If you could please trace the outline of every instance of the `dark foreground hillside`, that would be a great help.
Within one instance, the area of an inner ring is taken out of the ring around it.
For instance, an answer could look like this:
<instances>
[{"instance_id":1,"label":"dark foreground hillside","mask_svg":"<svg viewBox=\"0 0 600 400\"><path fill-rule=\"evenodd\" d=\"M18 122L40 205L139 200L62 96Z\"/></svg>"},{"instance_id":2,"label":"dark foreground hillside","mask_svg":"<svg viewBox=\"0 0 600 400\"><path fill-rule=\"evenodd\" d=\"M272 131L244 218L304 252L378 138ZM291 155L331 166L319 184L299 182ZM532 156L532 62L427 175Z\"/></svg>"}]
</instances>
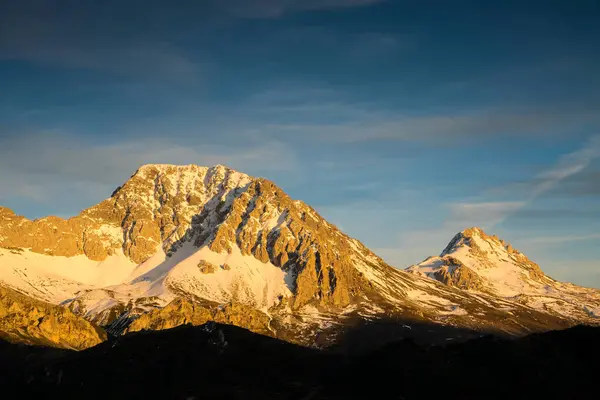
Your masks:
<instances>
[{"instance_id":1,"label":"dark foreground hillside","mask_svg":"<svg viewBox=\"0 0 600 400\"><path fill-rule=\"evenodd\" d=\"M423 346L409 340L393 343L368 354L352 355L322 351L300 347L231 326L208 324L202 327L182 326L171 330L134 333L81 352L29 347L0 343L0 381L4 394L15 393L5 398L187 399L227 398L238 399L253 398L312 399L385 398L412 399L434 398L479 399L557 398L564 399L594 398L598 393L598 364L600 360L600 328L578 327L567 330L533 335L517 340L486 337L444 346Z\"/></svg>"}]
</instances>

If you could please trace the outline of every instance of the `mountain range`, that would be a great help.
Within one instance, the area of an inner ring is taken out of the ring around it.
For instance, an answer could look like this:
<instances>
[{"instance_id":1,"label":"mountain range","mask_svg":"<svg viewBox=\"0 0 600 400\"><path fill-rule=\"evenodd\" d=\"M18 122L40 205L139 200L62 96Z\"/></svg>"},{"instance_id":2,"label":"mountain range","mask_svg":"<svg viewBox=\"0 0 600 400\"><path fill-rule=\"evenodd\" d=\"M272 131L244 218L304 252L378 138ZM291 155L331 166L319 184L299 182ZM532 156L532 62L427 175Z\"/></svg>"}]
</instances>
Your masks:
<instances>
[{"instance_id":1,"label":"mountain range","mask_svg":"<svg viewBox=\"0 0 600 400\"><path fill-rule=\"evenodd\" d=\"M404 270L389 265L356 239L349 237L302 201L292 199L270 180L252 177L221 165L211 167L163 165L143 165L105 200L71 218L46 217L32 221L0 206L0 336L10 341L76 349L88 348L109 338L136 331L160 330L186 324L201 325L211 321L238 326L254 332L304 346L333 347L358 326L373 326L390 321L402 329L380 336L371 345L395 338L417 336L425 325L428 331L452 329L456 336L442 335L441 340L461 340L480 334L519 336L534 332L567 328L579 324L600 325L600 291L557 281L543 273L539 266L504 241L473 227L458 233L440 254Z\"/></svg>"}]
</instances>

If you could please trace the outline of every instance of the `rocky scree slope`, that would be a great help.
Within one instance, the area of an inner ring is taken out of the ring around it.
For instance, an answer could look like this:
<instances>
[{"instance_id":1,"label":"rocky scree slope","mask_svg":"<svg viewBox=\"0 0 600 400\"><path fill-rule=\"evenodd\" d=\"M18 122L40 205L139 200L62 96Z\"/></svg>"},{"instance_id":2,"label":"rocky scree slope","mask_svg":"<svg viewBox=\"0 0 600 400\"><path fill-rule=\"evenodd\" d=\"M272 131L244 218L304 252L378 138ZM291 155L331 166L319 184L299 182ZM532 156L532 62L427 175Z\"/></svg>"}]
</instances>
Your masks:
<instances>
[{"instance_id":1,"label":"rocky scree slope","mask_svg":"<svg viewBox=\"0 0 600 400\"><path fill-rule=\"evenodd\" d=\"M209 317L295 342L310 344L319 336L334 340L340 331L358 322L385 318L424 322L514 334L570 326L574 320L508 300L490 292L472 294L460 285L446 285L422 276L401 271L388 265L358 241L344 234L301 201L293 200L272 182L240 173L220 165L212 167L161 165L145 165L107 199L67 220L51 217L31 221L0 208L0 282L29 296L68 307L73 312L105 327L114 335L129 330L160 329L190 322L201 323Z\"/></svg>"},{"instance_id":2,"label":"rocky scree slope","mask_svg":"<svg viewBox=\"0 0 600 400\"><path fill-rule=\"evenodd\" d=\"M559 282L545 274L538 265L500 238L488 235L479 228L471 228L457 234L438 257L430 257L421 263L407 268L407 271L420 276L425 276L450 286L459 288L474 294L488 294L553 315L589 324L600 324L600 290L582 287L568 283Z\"/></svg>"}]
</instances>

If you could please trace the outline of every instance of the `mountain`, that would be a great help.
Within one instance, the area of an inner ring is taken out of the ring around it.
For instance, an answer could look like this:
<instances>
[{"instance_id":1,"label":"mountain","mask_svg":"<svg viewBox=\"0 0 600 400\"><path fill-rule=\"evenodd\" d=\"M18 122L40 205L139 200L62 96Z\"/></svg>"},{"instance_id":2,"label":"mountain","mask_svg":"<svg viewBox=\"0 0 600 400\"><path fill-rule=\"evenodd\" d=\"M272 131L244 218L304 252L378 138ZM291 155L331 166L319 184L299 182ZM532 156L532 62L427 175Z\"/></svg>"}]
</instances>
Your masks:
<instances>
[{"instance_id":1,"label":"mountain","mask_svg":"<svg viewBox=\"0 0 600 400\"><path fill-rule=\"evenodd\" d=\"M447 285L465 290L471 293L484 293L560 317L588 323L598 323L600 319L600 290L586 288L567 283L560 282L546 275L539 266L509 244L495 236L490 236L478 228L471 228L457 234L438 257L431 257L417 265L407 268L409 272L434 279Z\"/></svg>"},{"instance_id":2,"label":"mountain","mask_svg":"<svg viewBox=\"0 0 600 400\"><path fill-rule=\"evenodd\" d=\"M199 326L182 326L162 331L138 332L114 339L80 352L12 345L0 341L0 386L8 393L17 393L20 399L58 398L89 399L213 399L353 399L376 398L415 399L474 399L543 398L588 399L597 394L597 361L600 356L600 328L580 326L560 331L534 334L518 339L503 339L487 336L460 343L447 342L440 346L421 345L409 340L395 341L378 350L358 355L311 349L260 335L233 326L212 323Z\"/></svg>"},{"instance_id":3,"label":"mountain","mask_svg":"<svg viewBox=\"0 0 600 400\"><path fill-rule=\"evenodd\" d=\"M67 220L51 217L31 221L0 208L0 283L33 298L62 306L104 328L112 335L148 329L163 329L190 322L197 324L212 320L233 324L289 341L307 345L326 346L335 342L353 327L376 321L402 321L406 335L410 335L411 327L426 323L434 327L448 326L512 335L571 326L581 321L592 321L592 317L554 313L515 301L492 291L472 292L461 285L448 285L418 274L399 270L387 264L357 240L347 236L303 202L292 199L268 179L251 177L221 165L212 167L161 165L146 165L141 167L107 199Z\"/></svg>"}]
</instances>

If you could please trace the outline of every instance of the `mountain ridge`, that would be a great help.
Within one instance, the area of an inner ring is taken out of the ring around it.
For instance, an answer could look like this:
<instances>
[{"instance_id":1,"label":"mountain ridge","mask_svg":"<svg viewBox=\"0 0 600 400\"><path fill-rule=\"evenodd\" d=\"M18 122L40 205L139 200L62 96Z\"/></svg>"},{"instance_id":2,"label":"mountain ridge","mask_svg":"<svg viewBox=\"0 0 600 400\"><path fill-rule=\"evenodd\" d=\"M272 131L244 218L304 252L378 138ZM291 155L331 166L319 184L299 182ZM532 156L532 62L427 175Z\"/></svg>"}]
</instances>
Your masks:
<instances>
[{"instance_id":1,"label":"mountain ridge","mask_svg":"<svg viewBox=\"0 0 600 400\"><path fill-rule=\"evenodd\" d=\"M303 344L311 344L318 331L335 340L337 334L354 323L391 317L514 334L570 326L581 320L564 314L549 313L489 292L479 293L471 291L476 275L470 266L461 266L462 273L448 273L441 281L415 271L401 271L387 264L359 241L346 235L302 201L292 199L270 180L252 177L221 165L210 166L143 165L107 199L67 220L51 217L31 221L0 208L0 282L31 297L67 307L73 312L118 334L129 329L143 330L214 318L278 336ZM250 310L256 313L257 322L265 316L265 322L254 325L243 317ZM172 315L161 311L171 303ZM227 309L225 315L214 307Z\"/></svg>"}]
</instances>

